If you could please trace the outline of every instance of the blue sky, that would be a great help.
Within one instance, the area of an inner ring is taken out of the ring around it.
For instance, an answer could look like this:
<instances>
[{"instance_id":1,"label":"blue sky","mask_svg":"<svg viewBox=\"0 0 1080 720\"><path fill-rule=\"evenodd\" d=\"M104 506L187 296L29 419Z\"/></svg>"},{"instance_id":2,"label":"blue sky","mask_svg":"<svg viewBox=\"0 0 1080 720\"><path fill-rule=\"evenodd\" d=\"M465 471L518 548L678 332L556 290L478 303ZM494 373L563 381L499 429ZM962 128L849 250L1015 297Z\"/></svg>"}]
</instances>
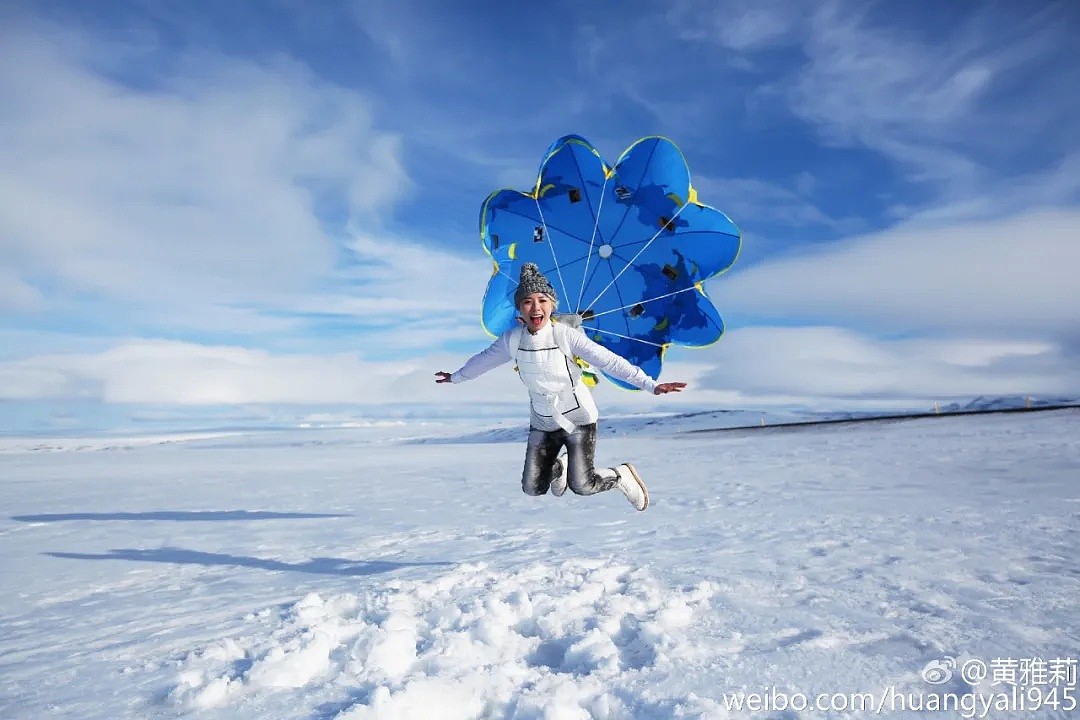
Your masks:
<instances>
[{"instance_id":1,"label":"blue sky","mask_svg":"<svg viewBox=\"0 0 1080 720\"><path fill-rule=\"evenodd\" d=\"M935 401L986 394L1080 395L1080 122L1080 12L1074 3L652 2L277 2L7 2L0 5L0 183L0 418L9 430L67 430L164 417L342 417L432 412L485 413L498 404L520 410L522 391L509 369L464 386L436 388L430 379L486 345L478 310L490 268L478 238L478 208L492 189L531 187L543 151L568 132L586 136L610 162L642 135L667 135L682 147L701 200L728 213L744 232L744 252L732 271L705 286L727 321L726 337L707 350L672 349L662 379L688 380L692 390L675 399L601 390L601 407L632 410L688 407L928 407Z\"/></svg>"}]
</instances>

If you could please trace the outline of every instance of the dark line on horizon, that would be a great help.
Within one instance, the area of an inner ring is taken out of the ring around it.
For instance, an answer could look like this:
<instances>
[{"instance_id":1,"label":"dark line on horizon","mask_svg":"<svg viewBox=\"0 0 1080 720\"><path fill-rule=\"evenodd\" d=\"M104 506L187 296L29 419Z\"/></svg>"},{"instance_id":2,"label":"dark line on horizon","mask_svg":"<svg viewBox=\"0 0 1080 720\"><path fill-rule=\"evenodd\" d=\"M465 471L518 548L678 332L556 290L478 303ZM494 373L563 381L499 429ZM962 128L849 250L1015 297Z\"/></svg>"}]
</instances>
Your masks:
<instances>
[{"instance_id":1,"label":"dark line on horizon","mask_svg":"<svg viewBox=\"0 0 1080 720\"><path fill-rule=\"evenodd\" d=\"M908 413L857 418L838 418L822 420L800 421L761 425L747 425L731 427L700 429L679 431L682 434L719 433L737 431L773 431L824 425L835 425L869 423L879 423L978 415L1022 413L1068 410L1080 410L1080 403L1044 406L979 410L967 410L934 412Z\"/></svg>"}]
</instances>

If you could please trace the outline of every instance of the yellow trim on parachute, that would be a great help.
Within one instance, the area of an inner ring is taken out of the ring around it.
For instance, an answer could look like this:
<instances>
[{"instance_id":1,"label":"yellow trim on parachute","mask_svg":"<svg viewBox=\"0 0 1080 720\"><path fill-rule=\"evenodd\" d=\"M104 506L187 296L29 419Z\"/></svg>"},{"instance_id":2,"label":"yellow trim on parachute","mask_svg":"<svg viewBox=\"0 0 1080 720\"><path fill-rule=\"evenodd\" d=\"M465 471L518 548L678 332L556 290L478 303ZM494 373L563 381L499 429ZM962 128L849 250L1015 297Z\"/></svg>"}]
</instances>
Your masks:
<instances>
[{"instance_id":1,"label":"yellow trim on parachute","mask_svg":"<svg viewBox=\"0 0 1080 720\"><path fill-rule=\"evenodd\" d=\"M575 355L574 361L582 370L581 380L589 387L596 387L599 379L595 371L593 371L591 365L584 360L576 356Z\"/></svg>"},{"instance_id":2,"label":"yellow trim on parachute","mask_svg":"<svg viewBox=\"0 0 1080 720\"><path fill-rule=\"evenodd\" d=\"M517 243L515 242L508 246L508 256L510 260L516 260L516 247Z\"/></svg>"}]
</instances>

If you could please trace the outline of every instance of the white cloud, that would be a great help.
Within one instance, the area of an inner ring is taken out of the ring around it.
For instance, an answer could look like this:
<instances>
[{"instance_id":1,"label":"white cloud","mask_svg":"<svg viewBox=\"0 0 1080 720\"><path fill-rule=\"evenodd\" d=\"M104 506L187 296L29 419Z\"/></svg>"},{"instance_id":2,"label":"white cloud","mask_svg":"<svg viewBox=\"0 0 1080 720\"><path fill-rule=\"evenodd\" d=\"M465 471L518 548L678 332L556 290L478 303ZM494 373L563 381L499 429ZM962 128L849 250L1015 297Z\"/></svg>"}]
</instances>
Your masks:
<instances>
[{"instance_id":1,"label":"white cloud","mask_svg":"<svg viewBox=\"0 0 1080 720\"><path fill-rule=\"evenodd\" d=\"M156 340L132 340L98 353L43 356L0 364L0 397L11 399L82 397L115 403L197 405L236 405L258 403L357 403L390 399L385 386L412 369L404 364L363 361L358 355L275 355L265 351L227 346L206 346L190 343Z\"/></svg>"},{"instance_id":2,"label":"white cloud","mask_svg":"<svg viewBox=\"0 0 1080 720\"><path fill-rule=\"evenodd\" d=\"M740 393L745 403L772 401L841 408L857 402L914 401L1001 394L1070 395L1080 394L1080 364L1073 349L1080 334L1080 285L1075 280L1075 268L1080 267L1080 210L1048 210L1009 218L947 226L923 220L878 233L805 250L760 263L709 282L708 291L727 320L766 325L732 330L709 352L716 369L703 375L703 384L710 389Z\"/></svg>"},{"instance_id":3,"label":"white cloud","mask_svg":"<svg viewBox=\"0 0 1080 720\"><path fill-rule=\"evenodd\" d=\"M17 278L25 289L15 299L26 304L26 286L48 286L47 303L80 296L147 305L147 314L161 321L182 323L186 314L266 302L281 293L304 289L334 269L336 249L317 216L317 205L327 200L342 208L344 220L373 222L407 191L408 181L399 159L400 139L376 129L363 96L319 80L299 64L283 57L262 64L191 51L172 59L173 67L152 87L133 88L92 69L87 57L116 50L115 46L98 48L79 34L33 28L22 35L7 32L0 62L0 92L6 100L0 127L9 141L0 146L0 249L0 273Z\"/></svg>"},{"instance_id":4,"label":"white cloud","mask_svg":"<svg viewBox=\"0 0 1080 720\"><path fill-rule=\"evenodd\" d=\"M466 358L447 354L426 355L398 361L371 360L359 353L315 354L283 354L232 346L214 346L163 340L129 340L100 352L42 355L0 363L0 400L98 400L106 403L193 406L216 406L266 404L322 405L485 404L526 401L519 381L509 365L470 383L448 387L434 384L434 373L439 370L455 371Z\"/></svg>"},{"instance_id":5,"label":"white cloud","mask_svg":"<svg viewBox=\"0 0 1080 720\"><path fill-rule=\"evenodd\" d=\"M711 282L708 290L724 313L793 322L827 322L869 328L883 334L922 331L1002 337L1012 336L1061 338L1077 332L1080 321L1080 283L1076 282L1075 269L1080 266L1080 211L1061 210L1035 213L996 222L971 223L954 227L902 226L871 236L833 244L758 265Z\"/></svg>"},{"instance_id":6,"label":"white cloud","mask_svg":"<svg viewBox=\"0 0 1080 720\"><path fill-rule=\"evenodd\" d=\"M837 407L849 405L849 399L904 400L928 406L933 400L984 395L1075 395L1080 389L1080 368L1054 344L1036 341L1006 341L975 338L881 340L838 327L758 327L732 331L724 338L723 347L716 352L717 368L702 380L708 388L741 392L748 396L786 396L789 401L800 397L802 404Z\"/></svg>"}]
</instances>

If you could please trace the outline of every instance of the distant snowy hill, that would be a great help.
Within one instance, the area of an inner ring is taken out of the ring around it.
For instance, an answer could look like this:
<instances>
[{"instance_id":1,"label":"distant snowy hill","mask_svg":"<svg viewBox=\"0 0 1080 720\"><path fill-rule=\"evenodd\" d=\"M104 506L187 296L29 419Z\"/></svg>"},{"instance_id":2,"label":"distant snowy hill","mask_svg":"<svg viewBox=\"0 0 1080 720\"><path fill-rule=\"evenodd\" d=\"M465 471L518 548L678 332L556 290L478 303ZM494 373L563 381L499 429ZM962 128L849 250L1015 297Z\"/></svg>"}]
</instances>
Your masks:
<instances>
[{"instance_id":1,"label":"distant snowy hill","mask_svg":"<svg viewBox=\"0 0 1080 720\"><path fill-rule=\"evenodd\" d=\"M990 397L980 396L965 403L955 402L940 406L940 412L973 412L1061 406L1080 405L1080 397L1039 397L1012 396Z\"/></svg>"}]
</instances>

